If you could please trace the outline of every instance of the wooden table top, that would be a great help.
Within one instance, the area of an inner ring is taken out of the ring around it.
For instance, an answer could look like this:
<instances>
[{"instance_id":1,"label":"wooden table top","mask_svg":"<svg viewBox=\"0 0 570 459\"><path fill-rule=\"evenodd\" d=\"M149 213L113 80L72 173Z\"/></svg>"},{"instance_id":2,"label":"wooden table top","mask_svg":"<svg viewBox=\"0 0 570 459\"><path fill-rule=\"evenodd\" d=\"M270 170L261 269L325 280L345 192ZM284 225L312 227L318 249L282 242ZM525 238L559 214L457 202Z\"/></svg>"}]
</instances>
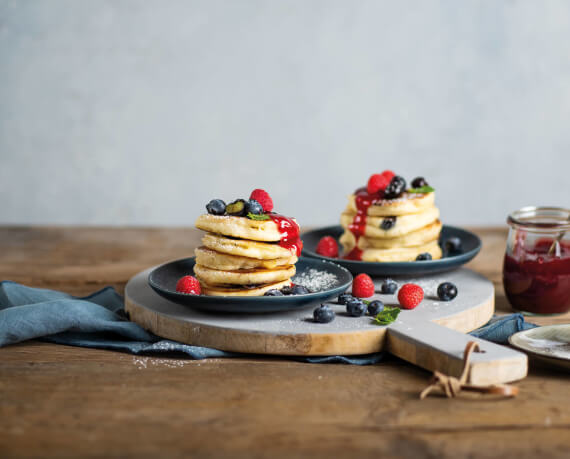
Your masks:
<instances>
[{"instance_id":1,"label":"wooden table top","mask_svg":"<svg viewBox=\"0 0 570 459\"><path fill-rule=\"evenodd\" d=\"M0 457L59 457L98 456L171 457L175 456L276 457L376 457L383 454L389 457L570 457L570 431L569 374L531 364L529 376L518 384L521 392L516 399L496 400L472 393L452 400L437 396L420 401L417 396L431 378L429 373L390 356L377 366L310 364L275 358L213 359L198 361L168 357L138 357L123 353L70 347L34 341L0 348ZM191 255L200 238L199 232L186 228L0 227L0 277L35 286L62 290L79 296L111 284L121 292L129 278L143 269L168 260ZM498 313L510 312L500 280L506 233L503 229L481 228L474 231L483 239L483 251L469 266L494 281ZM532 320L541 324L570 322L570 313L562 316Z\"/></svg>"}]
</instances>

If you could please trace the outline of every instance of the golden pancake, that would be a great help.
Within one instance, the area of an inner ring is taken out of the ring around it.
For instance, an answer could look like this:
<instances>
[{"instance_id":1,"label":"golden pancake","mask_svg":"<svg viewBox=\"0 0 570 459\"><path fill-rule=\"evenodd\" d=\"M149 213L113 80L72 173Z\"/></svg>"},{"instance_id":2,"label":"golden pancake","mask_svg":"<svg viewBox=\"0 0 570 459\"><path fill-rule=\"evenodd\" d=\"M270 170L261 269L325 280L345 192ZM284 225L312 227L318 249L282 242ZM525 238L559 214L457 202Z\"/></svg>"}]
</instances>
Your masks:
<instances>
[{"instance_id":1,"label":"golden pancake","mask_svg":"<svg viewBox=\"0 0 570 459\"><path fill-rule=\"evenodd\" d=\"M249 258L241 256L227 254L214 251L205 247L200 247L195 249L196 263L210 268L229 271L234 270L259 268L272 269L280 266L291 265L295 264L298 260L297 256L292 256L287 258L267 259L269 260Z\"/></svg>"},{"instance_id":2,"label":"golden pancake","mask_svg":"<svg viewBox=\"0 0 570 459\"><path fill-rule=\"evenodd\" d=\"M430 253L433 259L440 259L442 255L441 249L436 241L429 242L431 243L416 247L381 249L370 248L362 250L362 261L369 262L393 262L414 261L419 254L424 253Z\"/></svg>"},{"instance_id":3,"label":"golden pancake","mask_svg":"<svg viewBox=\"0 0 570 459\"><path fill-rule=\"evenodd\" d=\"M435 200L435 192L423 194L417 193L409 193L405 192L402 196L396 199L388 200L381 200L367 208L367 215L372 216L395 216L419 213L429 208L434 206ZM345 211L347 213L357 213L357 208L355 202L355 195L353 194L348 197L348 204Z\"/></svg>"},{"instance_id":4,"label":"golden pancake","mask_svg":"<svg viewBox=\"0 0 570 459\"><path fill-rule=\"evenodd\" d=\"M290 279L296 272L295 266L291 265L270 269L253 269L228 271L210 268L196 264L194 267L194 272L197 277L204 280L209 286L224 285L228 284L235 285L268 284Z\"/></svg>"},{"instance_id":5,"label":"golden pancake","mask_svg":"<svg viewBox=\"0 0 570 459\"><path fill-rule=\"evenodd\" d=\"M385 217L375 217L367 216L364 235L366 237L381 239L390 239L402 236L424 227L436 221L439 217L439 209L433 206L426 209L420 213L397 216L394 226L387 230L380 228ZM343 213L341 216L341 224L343 228L348 229L354 218L354 214Z\"/></svg>"},{"instance_id":6,"label":"golden pancake","mask_svg":"<svg viewBox=\"0 0 570 459\"><path fill-rule=\"evenodd\" d=\"M361 249L372 248L385 249L401 247L405 248L410 247L415 247L423 245L438 238L443 224L438 219L436 221L418 230L409 233L402 236L390 239L379 239L364 237L359 238L357 246ZM346 229L339 239L346 253L350 252L356 245L356 239L353 233Z\"/></svg>"},{"instance_id":7,"label":"golden pancake","mask_svg":"<svg viewBox=\"0 0 570 459\"><path fill-rule=\"evenodd\" d=\"M217 234L208 233L201 238L203 245L212 250L223 253L257 259L270 260L291 257L292 253L289 249L282 247L276 243L267 243L241 239L234 239L225 237Z\"/></svg>"},{"instance_id":8,"label":"golden pancake","mask_svg":"<svg viewBox=\"0 0 570 459\"><path fill-rule=\"evenodd\" d=\"M281 239L281 233L276 223L272 220L256 221L245 217L225 216L220 216L205 214L199 216L195 224L196 227L205 231L232 237L264 242L279 242Z\"/></svg>"},{"instance_id":9,"label":"golden pancake","mask_svg":"<svg viewBox=\"0 0 570 459\"><path fill-rule=\"evenodd\" d=\"M283 281L270 284L259 285L244 287L246 286L211 286L202 279L198 278L200 282L202 291L203 294L213 296L261 296L270 289L281 289L282 287L291 285L291 280L289 279Z\"/></svg>"}]
</instances>

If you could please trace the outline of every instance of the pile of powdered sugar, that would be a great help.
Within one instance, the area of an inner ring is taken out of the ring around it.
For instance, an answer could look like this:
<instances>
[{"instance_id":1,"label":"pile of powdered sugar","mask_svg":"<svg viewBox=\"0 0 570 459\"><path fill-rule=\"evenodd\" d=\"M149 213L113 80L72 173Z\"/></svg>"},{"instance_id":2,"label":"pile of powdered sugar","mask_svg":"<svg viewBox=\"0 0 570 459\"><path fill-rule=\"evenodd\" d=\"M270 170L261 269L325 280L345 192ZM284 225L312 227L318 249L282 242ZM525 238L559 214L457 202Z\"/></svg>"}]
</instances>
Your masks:
<instances>
[{"instance_id":1,"label":"pile of powdered sugar","mask_svg":"<svg viewBox=\"0 0 570 459\"><path fill-rule=\"evenodd\" d=\"M339 281L335 274L313 268L312 268L301 272L303 273L298 274L292 279L293 283L306 287L311 293L322 291L331 288Z\"/></svg>"}]
</instances>

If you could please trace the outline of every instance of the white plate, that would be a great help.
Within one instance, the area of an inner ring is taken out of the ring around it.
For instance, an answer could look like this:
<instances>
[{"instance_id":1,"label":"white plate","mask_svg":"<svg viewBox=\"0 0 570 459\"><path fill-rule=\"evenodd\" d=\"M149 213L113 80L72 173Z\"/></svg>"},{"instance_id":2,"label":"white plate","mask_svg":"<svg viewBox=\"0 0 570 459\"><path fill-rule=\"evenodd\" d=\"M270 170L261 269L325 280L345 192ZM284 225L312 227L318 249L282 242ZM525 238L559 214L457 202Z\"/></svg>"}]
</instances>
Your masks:
<instances>
[{"instance_id":1,"label":"white plate","mask_svg":"<svg viewBox=\"0 0 570 459\"><path fill-rule=\"evenodd\" d=\"M533 357L544 362L570 371L570 324L559 324L539 327L519 332L508 338L511 345L529 354Z\"/></svg>"}]
</instances>

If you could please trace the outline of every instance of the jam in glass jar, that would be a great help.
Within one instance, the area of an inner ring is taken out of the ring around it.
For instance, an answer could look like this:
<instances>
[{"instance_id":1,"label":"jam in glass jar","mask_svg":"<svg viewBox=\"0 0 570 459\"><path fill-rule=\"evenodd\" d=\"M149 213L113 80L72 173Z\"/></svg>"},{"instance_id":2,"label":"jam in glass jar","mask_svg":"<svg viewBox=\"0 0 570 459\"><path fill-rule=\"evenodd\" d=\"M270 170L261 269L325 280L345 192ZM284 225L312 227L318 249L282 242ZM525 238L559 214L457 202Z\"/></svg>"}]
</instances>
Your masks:
<instances>
[{"instance_id":1,"label":"jam in glass jar","mask_svg":"<svg viewBox=\"0 0 570 459\"><path fill-rule=\"evenodd\" d=\"M503 270L503 282L506 295L513 308L525 313L538 314L558 314L570 311L570 209L551 207L525 207L510 214L506 222L510 225Z\"/></svg>"}]
</instances>

